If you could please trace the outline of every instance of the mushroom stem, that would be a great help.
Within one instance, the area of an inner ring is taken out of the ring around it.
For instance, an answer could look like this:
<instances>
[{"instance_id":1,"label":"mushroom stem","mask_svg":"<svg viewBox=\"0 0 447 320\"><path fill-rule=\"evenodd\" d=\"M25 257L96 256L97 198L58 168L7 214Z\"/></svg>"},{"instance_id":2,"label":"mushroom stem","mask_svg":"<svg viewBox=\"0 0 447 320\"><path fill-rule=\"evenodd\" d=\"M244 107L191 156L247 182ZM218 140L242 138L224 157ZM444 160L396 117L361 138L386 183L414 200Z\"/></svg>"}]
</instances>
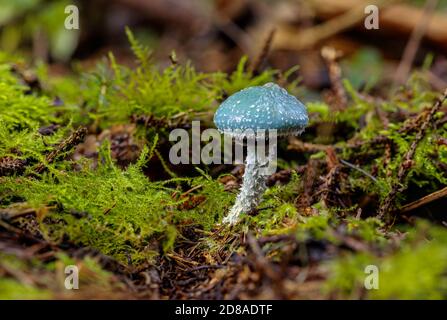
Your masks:
<instances>
[{"instance_id":1,"label":"mushroom stem","mask_svg":"<svg viewBox=\"0 0 447 320\"><path fill-rule=\"evenodd\" d=\"M275 153L270 151L269 156L269 160L266 164L259 161L256 156L256 152L254 148L248 148L245 163L245 169L242 186L234 204L229 213L223 220L223 222L232 225L236 224L238 221L241 213L249 213L257 207L261 200L266 187L266 179L265 170L266 168L272 160Z\"/></svg>"}]
</instances>

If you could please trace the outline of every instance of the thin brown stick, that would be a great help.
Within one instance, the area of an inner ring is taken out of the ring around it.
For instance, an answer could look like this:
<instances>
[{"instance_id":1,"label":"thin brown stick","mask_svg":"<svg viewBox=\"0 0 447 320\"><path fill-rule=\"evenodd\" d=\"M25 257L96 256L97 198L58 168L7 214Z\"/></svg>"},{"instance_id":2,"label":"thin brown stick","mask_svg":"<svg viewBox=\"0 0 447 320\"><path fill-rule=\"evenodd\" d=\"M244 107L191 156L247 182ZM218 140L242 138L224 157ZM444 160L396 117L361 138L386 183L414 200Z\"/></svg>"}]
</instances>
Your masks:
<instances>
[{"instance_id":1,"label":"thin brown stick","mask_svg":"<svg viewBox=\"0 0 447 320\"><path fill-rule=\"evenodd\" d=\"M427 0L420 20L413 30L413 31L405 48L402 58L395 75L394 84L403 84L407 79L414 61L417 52L421 42L427 30L430 21L439 0Z\"/></svg>"},{"instance_id":2,"label":"thin brown stick","mask_svg":"<svg viewBox=\"0 0 447 320\"><path fill-rule=\"evenodd\" d=\"M271 46L276 30L276 28L272 28L269 33L259 54L252 64L249 69L253 75L258 75L263 65L267 59L270 52Z\"/></svg>"},{"instance_id":3,"label":"thin brown stick","mask_svg":"<svg viewBox=\"0 0 447 320\"><path fill-rule=\"evenodd\" d=\"M44 171L48 164L50 164L61 154L68 151L77 145L84 141L84 139L87 134L87 129L84 127L79 127L76 131L71 134L68 138L63 141L52 151L47 155L44 163L40 163L36 168L35 173L39 174Z\"/></svg>"},{"instance_id":4,"label":"thin brown stick","mask_svg":"<svg viewBox=\"0 0 447 320\"><path fill-rule=\"evenodd\" d=\"M339 159L340 162L345 165L353 169L358 171L368 177L372 180L377 183L378 181L376 178L369 173L363 169L345 160L341 159Z\"/></svg>"},{"instance_id":5,"label":"thin brown stick","mask_svg":"<svg viewBox=\"0 0 447 320\"><path fill-rule=\"evenodd\" d=\"M336 148L336 147L329 145L316 144L304 142L300 140L295 137L290 137L288 143L289 141L289 145L287 147L288 150L294 150L300 152L316 152L325 151L329 148L332 147Z\"/></svg>"},{"instance_id":6,"label":"thin brown stick","mask_svg":"<svg viewBox=\"0 0 447 320\"><path fill-rule=\"evenodd\" d=\"M403 206L400 210L401 213L405 213L416 209L429 203L447 196L447 187L432 193L417 200Z\"/></svg>"},{"instance_id":7,"label":"thin brown stick","mask_svg":"<svg viewBox=\"0 0 447 320\"><path fill-rule=\"evenodd\" d=\"M330 104L336 111L340 111L346 108L347 102L347 96L344 87L342 83L342 74L340 66L338 62L342 56L342 52L338 51L331 47L323 47L321 50L321 55L326 64L331 84L331 93L332 100Z\"/></svg>"},{"instance_id":8,"label":"thin brown stick","mask_svg":"<svg viewBox=\"0 0 447 320\"><path fill-rule=\"evenodd\" d=\"M255 262L260 269L265 273L265 275L273 281L273 287L277 294L282 297L284 296L284 289L282 281L281 276L272 266L268 260L265 256L257 240L251 233L247 233L247 242L255 258Z\"/></svg>"},{"instance_id":9,"label":"thin brown stick","mask_svg":"<svg viewBox=\"0 0 447 320\"><path fill-rule=\"evenodd\" d=\"M321 198L326 207L329 207L333 200L331 196L338 193L337 186L339 181L340 171L340 163L338 158L333 148L327 148L326 153L328 172L325 178L325 180L321 188L322 193Z\"/></svg>"},{"instance_id":10,"label":"thin brown stick","mask_svg":"<svg viewBox=\"0 0 447 320\"><path fill-rule=\"evenodd\" d=\"M37 211L33 208L27 207L22 209L18 208L12 208L0 209L0 218L8 220L10 220L29 215L35 215Z\"/></svg>"}]
</instances>

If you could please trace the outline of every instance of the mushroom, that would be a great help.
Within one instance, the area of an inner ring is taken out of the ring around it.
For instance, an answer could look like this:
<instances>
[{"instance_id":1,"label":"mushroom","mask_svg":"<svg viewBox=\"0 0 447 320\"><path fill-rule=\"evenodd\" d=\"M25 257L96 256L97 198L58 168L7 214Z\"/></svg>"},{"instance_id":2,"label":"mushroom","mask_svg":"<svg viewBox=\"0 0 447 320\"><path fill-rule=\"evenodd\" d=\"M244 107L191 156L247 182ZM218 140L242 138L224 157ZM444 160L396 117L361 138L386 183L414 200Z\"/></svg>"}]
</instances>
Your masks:
<instances>
[{"instance_id":1,"label":"mushroom","mask_svg":"<svg viewBox=\"0 0 447 320\"><path fill-rule=\"evenodd\" d=\"M250 142L265 139L273 133L276 136L300 135L308 124L308 116L306 108L297 98L291 95L284 89L273 83L268 83L263 86L255 86L244 89L228 97L220 106L214 116L214 122L219 131L238 139L246 138ZM245 161L245 169L242 186L234 204L228 215L224 218L223 222L233 225L237 222L241 213L248 213L257 207L266 188L264 171L265 163L260 162L256 152L256 148L247 148L247 155ZM269 162L275 160L276 154L276 139L272 139L274 146L270 145L268 158Z\"/></svg>"}]
</instances>

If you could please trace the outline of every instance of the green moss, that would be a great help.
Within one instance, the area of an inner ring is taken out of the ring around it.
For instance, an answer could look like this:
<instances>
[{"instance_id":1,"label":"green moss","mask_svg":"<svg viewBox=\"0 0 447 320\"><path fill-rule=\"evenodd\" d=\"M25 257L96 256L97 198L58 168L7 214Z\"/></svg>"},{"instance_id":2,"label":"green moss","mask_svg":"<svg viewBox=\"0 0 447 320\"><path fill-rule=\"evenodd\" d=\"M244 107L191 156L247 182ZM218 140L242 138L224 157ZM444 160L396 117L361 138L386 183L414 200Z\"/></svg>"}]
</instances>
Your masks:
<instances>
[{"instance_id":1,"label":"green moss","mask_svg":"<svg viewBox=\"0 0 447 320\"><path fill-rule=\"evenodd\" d=\"M89 119L94 121L104 128L117 123L127 123L131 116L151 115L160 118L168 118L183 115L190 119L205 115L208 120L212 118L212 113L224 97L249 86L260 85L273 81L275 77L279 75L278 71L268 70L256 75L246 71L247 57L242 57L236 71L229 75L219 72L206 73L197 71L189 62L169 66L162 70L152 60L150 50L139 42L128 28L127 35L138 64L136 70L118 64L112 54L96 66L95 70L82 74L81 85L73 85L73 81L68 78L50 82L48 90L64 98L70 103L76 102L84 105L81 111L87 115ZM287 89L296 90L296 82L291 82ZM288 76L296 69L292 69L284 76Z\"/></svg>"},{"instance_id":2,"label":"green moss","mask_svg":"<svg viewBox=\"0 0 447 320\"><path fill-rule=\"evenodd\" d=\"M146 262L158 254L158 241L162 242L166 251L171 250L177 234L175 225L197 224L209 229L219 221L228 207L232 197L225 193L222 185L208 178L198 178L193 180L183 179L192 186L202 186L201 195L204 200L188 211L181 206L190 199L174 197L176 190L165 186L164 183L150 182L143 174L140 167L147 160L148 152L143 152L137 164L129 166L125 172L114 166L107 145L102 150L100 159L101 163L96 170L91 170L88 162L84 163L84 167L78 172L55 172L43 175L41 179L22 179L19 184L17 178L6 178L0 187L0 194L7 198L20 197L31 207L37 210L47 208L49 212L40 219L40 228L46 239L57 243L67 239L75 243L94 248L126 264L129 259L135 264Z\"/></svg>"},{"instance_id":3,"label":"green moss","mask_svg":"<svg viewBox=\"0 0 447 320\"><path fill-rule=\"evenodd\" d=\"M36 209L38 230L45 240L55 244L69 244L93 248L125 265L141 269L156 261L155 257L183 250L180 246L197 236L196 230L201 230L198 248L212 261L215 254L229 255L234 251L244 254L245 247L237 241L226 243L213 232L235 200L237 190L225 191L225 185L208 175L214 167L201 165L187 172L166 162L169 145L166 128L137 124L131 135L141 149L139 158L124 169L116 165L111 152L113 138L97 139L103 142L96 159L58 157L42 175L25 175L79 125L87 125L91 134L107 133L130 122L132 116L144 116L166 122L175 117L188 121L199 118L203 120L202 130L212 126L212 115L218 104L227 96L246 87L286 78L296 69L282 75L276 70L267 70L256 76L247 70L247 57L242 58L233 74L199 72L188 62L175 64L162 69L157 66L149 49L138 42L128 29L128 38L137 61L136 69L117 64L112 53L92 70L85 72L78 70L73 75L60 77L49 76L44 64L39 65L37 72L41 82L42 91L29 88L19 74L11 70L11 62L17 58L0 53L0 159L7 157L25 160L28 172L0 178L0 208L7 209L17 204ZM300 139L317 144L320 125L332 127L331 135L338 158L351 162L372 175L340 165L334 188L340 198L353 195L346 204L331 205L323 202L320 196L327 173L326 151L300 153L299 157L289 154L281 144L279 167L295 170L307 158L319 163L312 177L306 168L303 175L293 173L288 183L268 188L257 211L245 215L239 225L232 229L219 229L225 239L234 239L237 233L252 231L256 236L291 235L301 242L311 239L330 244L334 248L345 247L347 239L357 242L370 253L347 254L344 250L331 264L328 289L341 297L358 298L445 298L446 242L445 230L421 227L397 248L392 228L386 231L383 222L375 218L353 218L353 211L361 206L359 199L383 199L397 182L421 192L435 191L446 185L447 147L438 142L438 138L447 138L447 125L430 129L418 147L407 178L403 181L397 181L397 172L415 136L414 131L400 132L408 124L395 115L400 112L417 113L433 103L436 93L431 91L421 75L416 73L405 89L411 92L399 92L385 101L372 101L357 92L347 79L344 84L350 99L347 112L332 112L328 104L318 101L308 104L311 121L310 127ZM87 287L95 283L109 291L122 286L95 259L85 258L80 261L61 254L51 263L41 264L34 261L20 265L22 259L16 259L17 268L26 272L36 269L51 279L65 264L81 264L90 276L83 280ZM51 297L54 292L60 294L60 287L30 285L9 277L0 279L0 297ZM380 271L380 290L365 292L363 285L365 265L376 264ZM315 178L313 203L303 208L297 202L299 194L305 192L311 178ZM389 162L383 146L370 142L379 136L386 138L393 148ZM49 135L39 134L38 129L50 125L58 125L59 129ZM152 181L148 176L164 170L171 179ZM376 111L378 105L390 118L386 128ZM346 142L347 137L364 144L355 149ZM294 94L299 90L296 80L287 86ZM409 194L400 194L399 203L409 202ZM282 255L271 253L278 259ZM439 112L437 119L445 116ZM195 178L180 178L187 175Z\"/></svg>"},{"instance_id":4,"label":"green moss","mask_svg":"<svg viewBox=\"0 0 447 320\"><path fill-rule=\"evenodd\" d=\"M349 234L358 236L358 237L367 242L373 244L384 244L386 241L385 233L383 229L384 223L380 220L376 218L371 217L364 219L359 219L348 217L346 220L347 226L347 230Z\"/></svg>"},{"instance_id":5,"label":"green moss","mask_svg":"<svg viewBox=\"0 0 447 320\"><path fill-rule=\"evenodd\" d=\"M117 277L112 273L104 269L101 265L98 258L91 256L86 256L81 259L74 259L61 252L57 252L53 257L50 262L45 263L35 258L29 259L19 254L19 255L0 253L0 272L3 276L0 279L0 299L65 299L76 298L81 299L90 297L96 294L102 294L111 298L118 298L122 292L126 289L126 285ZM67 290L65 283L67 275L65 271L67 266L76 266L78 271L78 289L74 290ZM20 253L20 249L15 252Z\"/></svg>"},{"instance_id":6,"label":"green moss","mask_svg":"<svg viewBox=\"0 0 447 320\"><path fill-rule=\"evenodd\" d=\"M328 291L337 292L339 297L352 298L358 298L364 294L371 299L445 299L447 290L447 277L445 273L447 269L447 232L444 228L430 226L426 223L420 223L417 228L413 230L397 251L381 257L366 253L348 256L335 261L330 264L331 272L327 284ZM364 282L367 275L364 270L367 265L374 265L378 267L379 273L379 289L364 290Z\"/></svg>"},{"instance_id":7,"label":"green moss","mask_svg":"<svg viewBox=\"0 0 447 320\"><path fill-rule=\"evenodd\" d=\"M33 286L29 285L23 284L13 279L4 278L0 278L0 300L26 300L47 299L51 299L53 294L48 290L42 290Z\"/></svg>"},{"instance_id":8,"label":"green moss","mask_svg":"<svg viewBox=\"0 0 447 320\"><path fill-rule=\"evenodd\" d=\"M17 278L5 277L0 278L0 300L23 299L50 299L53 295L49 289L38 286L34 281L33 274L35 274L37 268L42 268L42 264L38 260L25 261L11 254L0 253L0 272L4 273L5 270L9 275L15 275Z\"/></svg>"},{"instance_id":9,"label":"green moss","mask_svg":"<svg viewBox=\"0 0 447 320\"><path fill-rule=\"evenodd\" d=\"M73 109L68 107L54 105L50 98L45 96L40 96L34 92L29 92L30 88L20 82L18 77L12 73L11 65L1 61L7 57L0 57L0 141L0 158L6 157L24 160L28 164L32 164L42 160L45 154L53 150L55 145L63 139L71 129L71 117ZM57 130L54 134L47 136L43 136L38 133L38 129L50 125L59 125L63 129Z\"/></svg>"}]
</instances>

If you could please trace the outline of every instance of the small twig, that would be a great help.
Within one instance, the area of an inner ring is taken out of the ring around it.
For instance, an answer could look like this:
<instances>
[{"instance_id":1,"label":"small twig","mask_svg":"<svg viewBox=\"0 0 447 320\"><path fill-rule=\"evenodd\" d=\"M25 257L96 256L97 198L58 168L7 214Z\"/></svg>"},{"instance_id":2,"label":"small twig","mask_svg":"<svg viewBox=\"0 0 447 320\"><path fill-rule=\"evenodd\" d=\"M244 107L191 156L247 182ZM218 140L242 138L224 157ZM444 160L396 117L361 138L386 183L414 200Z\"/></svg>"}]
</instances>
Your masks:
<instances>
[{"instance_id":1,"label":"small twig","mask_svg":"<svg viewBox=\"0 0 447 320\"><path fill-rule=\"evenodd\" d=\"M32 214L36 214L36 210L34 208L26 207L26 204L22 204L21 203L22 207L17 206L3 209L0 209L0 218L7 220L10 220Z\"/></svg>"},{"instance_id":2,"label":"small twig","mask_svg":"<svg viewBox=\"0 0 447 320\"><path fill-rule=\"evenodd\" d=\"M277 281L279 280L279 275L273 269L269 262L265 257L259 244L256 238L250 233L248 233L247 236L247 242L251 250L255 256L257 264L265 273L270 279Z\"/></svg>"},{"instance_id":3,"label":"small twig","mask_svg":"<svg viewBox=\"0 0 447 320\"><path fill-rule=\"evenodd\" d=\"M405 213L411 211L429 203L447 196L447 187L432 193L417 200L403 206L400 210L401 213Z\"/></svg>"},{"instance_id":4,"label":"small twig","mask_svg":"<svg viewBox=\"0 0 447 320\"><path fill-rule=\"evenodd\" d=\"M307 208L313 203L316 196L315 188L316 188L320 174L319 164L317 160L311 158L305 167L303 178L301 184L304 192L299 194L295 200L295 202L298 207Z\"/></svg>"},{"instance_id":5,"label":"small twig","mask_svg":"<svg viewBox=\"0 0 447 320\"><path fill-rule=\"evenodd\" d=\"M352 164L345 160L341 159L339 159L340 162L347 166L360 172L371 179L375 182L377 183L379 181L376 178L366 171L359 167Z\"/></svg>"},{"instance_id":6,"label":"small twig","mask_svg":"<svg viewBox=\"0 0 447 320\"><path fill-rule=\"evenodd\" d=\"M226 267L223 265L218 264L216 265L203 265L191 268L186 270L186 272L193 272L202 270L211 269L218 269Z\"/></svg>"},{"instance_id":7,"label":"small twig","mask_svg":"<svg viewBox=\"0 0 447 320\"><path fill-rule=\"evenodd\" d=\"M11 232L18 234L23 234L24 232L20 229L10 224L4 220L0 219L0 227L1 227Z\"/></svg>"},{"instance_id":8,"label":"small twig","mask_svg":"<svg viewBox=\"0 0 447 320\"><path fill-rule=\"evenodd\" d=\"M181 195L181 196L185 196L194 191L203 187L203 186L204 185L200 184L198 185L197 185L188 190L182 194Z\"/></svg>"},{"instance_id":9,"label":"small twig","mask_svg":"<svg viewBox=\"0 0 447 320\"><path fill-rule=\"evenodd\" d=\"M384 129L388 129L389 125L389 118L388 120L387 115L381 107L377 106L375 108L376 113L380 120L384 128Z\"/></svg>"},{"instance_id":10,"label":"small twig","mask_svg":"<svg viewBox=\"0 0 447 320\"><path fill-rule=\"evenodd\" d=\"M359 207L357 211L357 213L355 217L356 220L360 220L361 216L363 211L361 207Z\"/></svg>"},{"instance_id":11,"label":"small twig","mask_svg":"<svg viewBox=\"0 0 447 320\"><path fill-rule=\"evenodd\" d=\"M316 152L325 151L329 148L332 147L336 149L338 149L337 148L330 145L326 145L309 143L304 142L294 137L290 137L292 138L289 138L289 144L287 148L289 150L295 150L301 152Z\"/></svg>"},{"instance_id":12,"label":"small twig","mask_svg":"<svg viewBox=\"0 0 447 320\"><path fill-rule=\"evenodd\" d=\"M269 33L265 41L261 51L250 67L250 72L254 75L260 74L259 73L269 54L271 46L276 30L276 28L272 28Z\"/></svg>"},{"instance_id":13,"label":"small twig","mask_svg":"<svg viewBox=\"0 0 447 320\"><path fill-rule=\"evenodd\" d=\"M115 208L117 203L116 204L116 200L112 205L111 207L107 208L103 211L103 214L106 215L109 213L110 213L111 210Z\"/></svg>"},{"instance_id":14,"label":"small twig","mask_svg":"<svg viewBox=\"0 0 447 320\"><path fill-rule=\"evenodd\" d=\"M342 83L342 74L340 66L338 62L342 55L341 51L338 51L331 47L323 47L321 50L321 55L325 62L327 66L332 88L331 87L331 92L333 95L333 103L330 105L333 105L335 110L338 111L345 109L347 104L347 96Z\"/></svg>"},{"instance_id":15,"label":"small twig","mask_svg":"<svg viewBox=\"0 0 447 320\"><path fill-rule=\"evenodd\" d=\"M329 206L330 198L330 194L335 194L339 193L335 190L337 186L338 178L340 174L340 167L339 160L333 148L329 148L326 150L327 158L327 162L328 172L325 178L325 182L323 184L321 189L322 195L322 199L327 208Z\"/></svg>"},{"instance_id":16,"label":"small twig","mask_svg":"<svg viewBox=\"0 0 447 320\"><path fill-rule=\"evenodd\" d=\"M178 263L185 266L185 265L189 265L196 266L199 264L197 261L193 261L193 260L186 259L182 257L176 253L175 252L173 253L167 253L166 256L173 259Z\"/></svg>"},{"instance_id":17,"label":"small twig","mask_svg":"<svg viewBox=\"0 0 447 320\"><path fill-rule=\"evenodd\" d=\"M39 174L43 172L47 167L50 164L61 154L68 151L79 144L83 142L87 133L87 129L84 127L79 127L76 131L71 134L68 138L63 141L52 151L47 155L44 163L40 163L35 169L35 173Z\"/></svg>"}]
</instances>

